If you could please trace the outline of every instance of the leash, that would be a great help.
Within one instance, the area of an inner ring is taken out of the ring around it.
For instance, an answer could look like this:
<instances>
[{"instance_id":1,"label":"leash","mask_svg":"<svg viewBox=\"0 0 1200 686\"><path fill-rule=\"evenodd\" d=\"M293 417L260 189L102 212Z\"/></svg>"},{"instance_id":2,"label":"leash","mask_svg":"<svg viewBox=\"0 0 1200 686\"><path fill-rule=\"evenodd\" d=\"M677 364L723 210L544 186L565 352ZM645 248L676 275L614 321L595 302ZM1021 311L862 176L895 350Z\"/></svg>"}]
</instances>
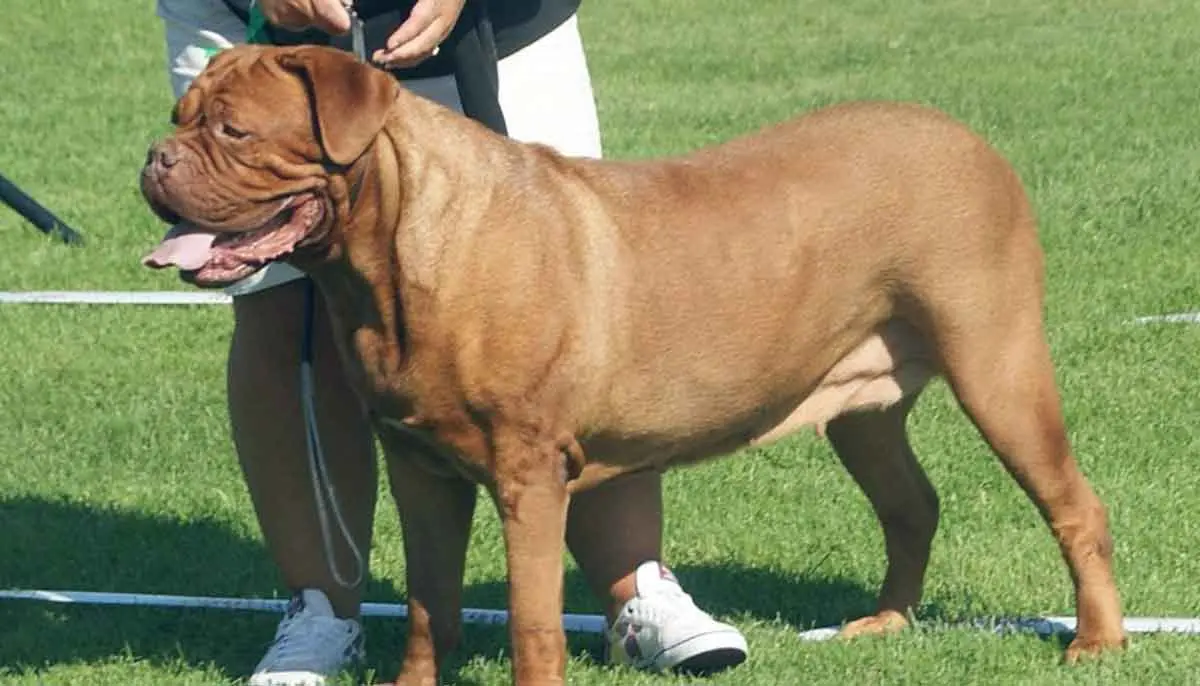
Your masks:
<instances>
[{"instance_id":1,"label":"leash","mask_svg":"<svg viewBox=\"0 0 1200 686\"><path fill-rule=\"evenodd\" d=\"M358 587L365 575L364 555L350 533L342 514L335 487L330 476L319 433L315 403L315 386L312 369L315 308L315 287L311 279L305 279L305 286L300 371L300 388L305 427L308 463L326 563L334 581L344 588ZM455 79L465 114L502 134L508 133L498 99L497 61L491 24L484 5L467 1L460 21L468 22L470 30L455 48ZM368 63L364 22L352 0L340 0L350 19L351 44L353 53L360 62ZM270 43L269 28L256 2L252 0L248 8L247 38L250 43ZM353 556L353 573L346 576L337 564L330 518L331 513L333 522Z\"/></svg>"},{"instance_id":2,"label":"leash","mask_svg":"<svg viewBox=\"0 0 1200 686\"><path fill-rule=\"evenodd\" d=\"M315 301L315 286L311 278L305 278L304 283L303 327L301 345L300 386L306 436L309 469L326 563L334 581L344 588L355 588L362 582L365 574L364 555L349 530L342 513L334 484L328 473L328 466L320 439L315 402L315 386L312 365L314 355ZM365 40L363 33L363 23L353 6L353 0L341 0L350 18L353 47L354 52L359 61L366 62ZM353 573L349 581L338 565L329 519L330 512L353 558Z\"/></svg>"},{"instance_id":3,"label":"leash","mask_svg":"<svg viewBox=\"0 0 1200 686\"><path fill-rule=\"evenodd\" d=\"M344 588L355 588L361 584L365 575L364 554L351 534L343 516L334 484L329 474L328 465L320 437L317 418L314 375L312 370L314 354L315 299L315 286L310 278L304 278L302 330L300 344L299 382L310 479L326 564L334 582ZM248 9L246 38L249 43L270 44L269 26L256 1L252 1ZM353 7L353 0L341 0L351 19L351 28L356 55L360 60L366 61L362 21ZM348 575L338 566L333 535L333 525L346 544L352 556L352 573Z\"/></svg>"},{"instance_id":4,"label":"leash","mask_svg":"<svg viewBox=\"0 0 1200 686\"><path fill-rule=\"evenodd\" d=\"M314 355L315 301L315 286L310 277L304 280L303 326L301 340L300 387L309 469L326 563L334 581L344 588L355 588L362 582L365 575L364 555L350 532L341 511L336 489L330 477L324 451L320 440L315 403L315 387L312 363ZM330 513L353 558L353 572L348 580L338 565L330 523Z\"/></svg>"}]
</instances>

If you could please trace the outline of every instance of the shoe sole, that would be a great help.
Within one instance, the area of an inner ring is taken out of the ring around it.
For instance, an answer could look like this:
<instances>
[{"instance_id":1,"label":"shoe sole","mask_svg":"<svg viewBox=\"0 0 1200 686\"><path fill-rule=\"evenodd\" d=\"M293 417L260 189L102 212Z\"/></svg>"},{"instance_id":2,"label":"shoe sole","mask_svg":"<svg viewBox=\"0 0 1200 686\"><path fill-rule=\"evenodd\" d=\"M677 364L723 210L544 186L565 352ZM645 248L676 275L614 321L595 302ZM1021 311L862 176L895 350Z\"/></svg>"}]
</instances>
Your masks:
<instances>
[{"instance_id":1,"label":"shoe sole","mask_svg":"<svg viewBox=\"0 0 1200 686\"><path fill-rule=\"evenodd\" d=\"M736 648L722 648L705 652L686 659L671 668L674 673L687 676L709 676L737 666L743 663L747 657L745 652Z\"/></svg>"},{"instance_id":2,"label":"shoe sole","mask_svg":"<svg viewBox=\"0 0 1200 686\"><path fill-rule=\"evenodd\" d=\"M274 673L270 676L258 675L248 682L249 686L325 686L327 682L327 677L311 672L293 671L295 672L280 672Z\"/></svg>"},{"instance_id":3,"label":"shoe sole","mask_svg":"<svg viewBox=\"0 0 1200 686\"><path fill-rule=\"evenodd\" d=\"M714 674L739 665L746 660L747 652L744 638L739 633L724 631L696 636L662 651L651 661L658 669L684 675L702 676Z\"/></svg>"}]
</instances>

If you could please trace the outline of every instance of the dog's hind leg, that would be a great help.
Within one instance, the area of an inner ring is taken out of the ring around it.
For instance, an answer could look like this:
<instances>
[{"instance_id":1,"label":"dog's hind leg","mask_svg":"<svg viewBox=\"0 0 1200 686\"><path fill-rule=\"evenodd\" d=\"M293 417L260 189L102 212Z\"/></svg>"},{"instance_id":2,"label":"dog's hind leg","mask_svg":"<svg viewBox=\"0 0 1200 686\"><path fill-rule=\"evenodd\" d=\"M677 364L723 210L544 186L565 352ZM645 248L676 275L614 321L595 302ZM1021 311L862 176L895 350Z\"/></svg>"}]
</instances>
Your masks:
<instances>
[{"instance_id":1,"label":"dog's hind leg","mask_svg":"<svg viewBox=\"0 0 1200 686\"><path fill-rule=\"evenodd\" d=\"M960 403L1004 465L1036 505L1057 540L1074 584L1078 619L1077 636L1066 652L1067 661L1124 644L1120 604L1112 569L1112 545L1105 508L1078 467L1070 447L1041 316L1040 297L1028 290L1024 299L1017 288L994 289L1003 294L1004 302L983 302L949 311L934 319L944 371Z\"/></svg>"},{"instance_id":2,"label":"dog's hind leg","mask_svg":"<svg viewBox=\"0 0 1200 686\"><path fill-rule=\"evenodd\" d=\"M828 425L827 434L840 460L868 498L883 528L887 558L887 570L878 601L877 614L848 623L839 634L843 637L882 633L902 629L908 625L907 612L919 603L932 540L938 524L939 507L936 493L911 449L906 433L906 418L916 399L915 393L886 409L854 412L838 417Z\"/></svg>"}]
</instances>

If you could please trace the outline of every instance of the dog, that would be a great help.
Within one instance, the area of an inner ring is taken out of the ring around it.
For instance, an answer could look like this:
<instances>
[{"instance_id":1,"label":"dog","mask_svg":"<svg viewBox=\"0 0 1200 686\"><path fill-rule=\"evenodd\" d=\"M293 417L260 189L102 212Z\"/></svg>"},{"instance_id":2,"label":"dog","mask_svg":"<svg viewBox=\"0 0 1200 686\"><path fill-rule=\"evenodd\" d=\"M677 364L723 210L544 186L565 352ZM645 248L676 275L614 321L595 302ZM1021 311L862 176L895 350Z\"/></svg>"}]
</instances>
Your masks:
<instances>
[{"instance_id":1,"label":"dog","mask_svg":"<svg viewBox=\"0 0 1200 686\"><path fill-rule=\"evenodd\" d=\"M176 132L151 147L141 177L142 194L158 217L176 226L145 261L152 268L178 267L186 280L205 287L227 284L279 259L309 273L329 306L342 352L386 453L407 547L410 628L400 683L434 683L441 660L459 639L462 570L475 484L485 485L501 514L509 575L514 680L517 684L561 684L566 674L561 616L565 515L570 495L624 473L689 464L816 426L867 497L884 529L888 565L875 614L846 623L843 636L901 629L920 600L939 502L906 437L906 416L929 379L943 377L982 436L1037 507L1060 547L1074 585L1079 630L1064 654L1068 661L1125 645L1105 507L1082 475L1070 450L1043 321L1044 267L1032 210L1013 168L978 136L940 111L908 103L862 102L827 107L726 143L668 159L618 161L565 158L547 147L515 142L407 91L386 73L329 48L243 46L220 53L175 106Z\"/></svg>"}]
</instances>

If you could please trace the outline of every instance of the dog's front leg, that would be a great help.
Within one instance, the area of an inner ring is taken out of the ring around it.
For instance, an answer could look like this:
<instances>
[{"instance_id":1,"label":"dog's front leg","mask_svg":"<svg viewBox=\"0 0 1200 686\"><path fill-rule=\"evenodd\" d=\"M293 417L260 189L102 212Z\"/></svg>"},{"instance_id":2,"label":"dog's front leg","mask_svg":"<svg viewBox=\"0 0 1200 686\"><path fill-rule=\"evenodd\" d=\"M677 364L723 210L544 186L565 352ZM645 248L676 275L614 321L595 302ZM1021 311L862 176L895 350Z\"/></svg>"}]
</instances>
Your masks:
<instances>
[{"instance_id":1,"label":"dog's front leg","mask_svg":"<svg viewBox=\"0 0 1200 686\"><path fill-rule=\"evenodd\" d=\"M494 496L501 516L506 547L509 578L510 634L512 643L514 683L520 686L539 686L565 683L566 645L562 624L563 553L568 500L565 456L553 443L536 443L514 436L505 441L497 434L496 441Z\"/></svg>"},{"instance_id":2,"label":"dog's front leg","mask_svg":"<svg viewBox=\"0 0 1200 686\"><path fill-rule=\"evenodd\" d=\"M417 448L406 446L404 451L387 450L388 473L392 492L398 507L403 533L406 560L409 619L408 637L402 671L396 684L406 686L435 686L438 682L438 671L446 654L457 646L461 633L462 588L466 553L476 498L476 484L456 476L440 476L424 468L420 462L403 453Z\"/></svg>"}]
</instances>

